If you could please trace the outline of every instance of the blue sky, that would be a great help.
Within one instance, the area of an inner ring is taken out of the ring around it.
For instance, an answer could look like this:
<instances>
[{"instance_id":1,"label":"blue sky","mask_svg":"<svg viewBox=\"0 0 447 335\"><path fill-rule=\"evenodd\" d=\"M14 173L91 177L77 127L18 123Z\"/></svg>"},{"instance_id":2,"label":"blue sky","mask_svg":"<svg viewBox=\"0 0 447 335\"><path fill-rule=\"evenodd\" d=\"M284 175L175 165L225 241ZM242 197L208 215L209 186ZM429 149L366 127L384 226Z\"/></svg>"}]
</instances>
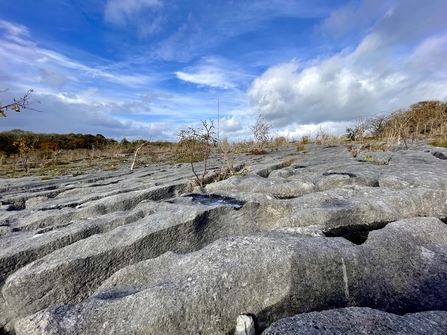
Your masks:
<instances>
[{"instance_id":1,"label":"blue sky","mask_svg":"<svg viewBox=\"0 0 447 335\"><path fill-rule=\"evenodd\" d=\"M175 140L181 129L197 125L204 119L217 119L217 99L220 101L220 136L236 140L251 136L248 126L260 114L273 124L275 133L298 139L304 134L321 126L329 132L340 135L355 117L393 111L421 100L435 99L447 101L447 0L305 0L209 1L197 0L0 0L0 90L9 89L0 96L4 104L33 88L35 99L42 102L35 107L44 112L24 111L20 113L8 112L8 118L0 118L0 131L18 128L35 132L60 133L90 133L118 139L146 138Z\"/></svg>"}]
</instances>

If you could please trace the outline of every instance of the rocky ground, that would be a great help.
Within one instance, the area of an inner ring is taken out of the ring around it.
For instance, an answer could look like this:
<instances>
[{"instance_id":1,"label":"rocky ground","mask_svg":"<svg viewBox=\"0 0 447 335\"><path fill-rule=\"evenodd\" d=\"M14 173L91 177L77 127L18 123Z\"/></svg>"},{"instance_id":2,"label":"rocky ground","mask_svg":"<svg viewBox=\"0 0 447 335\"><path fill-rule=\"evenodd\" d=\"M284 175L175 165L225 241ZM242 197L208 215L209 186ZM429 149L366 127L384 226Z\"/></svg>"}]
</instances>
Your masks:
<instances>
[{"instance_id":1,"label":"rocky ground","mask_svg":"<svg viewBox=\"0 0 447 335\"><path fill-rule=\"evenodd\" d=\"M267 155L238 157L234 165L251 171L247 174L208 184L205 188L194 187L189 164L153 165L132 171L127 167L117 171L43 180L36 177L0 180L0 332L23 335L52 334L356 334L447 334L447 150L421 144L409 150L397 149L391 152L363 152L355 157L343 146L306 145L306 151L297 152L295 147L281 148ZM253 320L254 330L236 328L236 321L242 314ZM221 159L214 158L208 163L212 170L222 167Z\"/></svg>"}]
</instances>

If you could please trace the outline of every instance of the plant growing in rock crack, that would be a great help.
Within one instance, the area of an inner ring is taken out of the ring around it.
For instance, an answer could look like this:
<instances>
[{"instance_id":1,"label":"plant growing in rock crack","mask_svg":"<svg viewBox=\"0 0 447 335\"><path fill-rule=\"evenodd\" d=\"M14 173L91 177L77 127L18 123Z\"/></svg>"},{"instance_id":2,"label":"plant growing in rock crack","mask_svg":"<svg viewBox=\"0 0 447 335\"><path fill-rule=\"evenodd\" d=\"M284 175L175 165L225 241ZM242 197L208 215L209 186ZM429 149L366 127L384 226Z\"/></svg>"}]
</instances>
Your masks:
<instances>
[{"instance_id":1,"label":"plant growing in rock crack","mask_svg":"<svg viewBox=\"0 0 447 335\"><path fill-rule=\"evenodd\" d=\"M366 161L372 164L379 165L389 165L390 161L391 163L392 158L391 156L386 159L380 159L375 156L370 155L366 155L365 158Z\"/></svg>"},{"instance_id":2,"label":"plant growing in rock crack","mask_svg":"<svg viewBox=\"0 0 447 335\"><path fill-rule=\"evenodd\" d=\"M253 132L254 137L256 146L252 153L255 154L262 154L266 153L264 149L273 139L273 137L270 133L273 124L268 123L260 114L254 124L249 125L249 129Z\"/></svg>"},{"instance_id":3,"label":"plant growing in rock crack","mask_svg":"<svg viewBox=\"0 0 447 335\"><path fill-rule=\"evenodd\" d=\"M224 161L226 165L226 171L227 169L229 175L232 176L236 174L234 167L233 162L238 150L236 145L229 142L227 138L224 138L219 144L219 148L222 154Z\"/></svg>"},{"instance_id":4,"label":"plant growing in rock crack","mask_svg":"<svg viewBox=\"0 0 447 335\"><path fill-rule=\"evenodd\" d=\"M209 123L205 120L202 120L202 126L198 128L190 127L186 130L182 130L178 136L179 140L177 151L177 162L183 162L190 163L192 171L198 184L202 187L205 185L205 177L208 173L207 168L207 161L210 155L216 139L215 138L214 125L211 119ZM204 162L203 163L201 172L196 171L194 163L200 161Z\"/></svg>"}]
</instances>

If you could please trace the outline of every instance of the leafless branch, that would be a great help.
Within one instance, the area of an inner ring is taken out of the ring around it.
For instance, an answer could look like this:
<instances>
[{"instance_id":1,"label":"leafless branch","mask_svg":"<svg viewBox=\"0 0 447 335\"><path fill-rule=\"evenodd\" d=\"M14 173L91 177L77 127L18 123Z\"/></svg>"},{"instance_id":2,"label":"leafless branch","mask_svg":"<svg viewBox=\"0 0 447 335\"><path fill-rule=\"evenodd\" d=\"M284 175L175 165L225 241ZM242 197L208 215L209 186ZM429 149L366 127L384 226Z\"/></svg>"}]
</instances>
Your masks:
<instances>
[{"instance_id":1,"label":"leafless branch","mask_svg":"<svg viewBox=\"0 0 447 335\"><path fill-rule=\"evenodd\" d=\"M40 101L30 101L32 92L33 94L33 89L29 89L25 94L25 95L17 100L13 99L14 101L11 103L6 105L2 105L2 102L0 102L0 115L6 117L6 115L5 111L9 109L10 109L16 112L20 112L22 108L23 109L27 109L39 112L43 112L29 106L36 103L40 103ZM7 89L3 91L0 91L0 93L6 92L9 89Z\"/></svg>"}]
</instances>

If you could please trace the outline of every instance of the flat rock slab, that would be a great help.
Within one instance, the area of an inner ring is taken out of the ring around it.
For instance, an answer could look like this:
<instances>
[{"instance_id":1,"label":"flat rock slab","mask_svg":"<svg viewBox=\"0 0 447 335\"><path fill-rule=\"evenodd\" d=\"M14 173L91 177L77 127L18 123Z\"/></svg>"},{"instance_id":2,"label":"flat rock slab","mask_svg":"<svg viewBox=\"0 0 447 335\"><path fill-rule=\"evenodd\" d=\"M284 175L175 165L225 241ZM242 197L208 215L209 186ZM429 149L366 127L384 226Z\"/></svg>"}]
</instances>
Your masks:
<instances>
[{"instance_id":1,"label":"flat rock slab","mask_svg":"<svg viewBox=\"0 0 447 335\"><path fill-rule=\"evenodd\" d=\"M445 335L447 332L447 311L430 311L403 315L401 316L369 308L349 307L351 308L336 309L319 312L312 312L298 315L290 318L286 318L276 322L262 333L264 335L356 335L360 334L381 335Z\"/></svg>"},{"instance_id":2,"label":"flat rock slab","mask_svg":"<svg viewBox=\"0 0 447 335\"><path fill-rule=\"evenodd\" d=\"M10 307L10 314L17 316L24 316L53 305L79 302L86 298L106 279L121 268L139 261L156 257L169 250L185 253L197 250L223 236L245 234L244 213L225 206L211 208L203 205L179 205L166 203L156 204L149 202L140 204L138 208L148 212L154 213L134 222L123 225L103 234L96 234L55 251L23 267L8 277L2 291L3 296ZM213 225L207 223L212 221Z\"/></svg>"},{"instance_id":3,"label":"flat rock slab","mask_svg":"<svg viewBox=\"0 0 447 335\"><path fill-rule=\"evenodd\" d=\"M356 305L382 309L390 312L404 313L416 310L447 310L447 226L436 218L414 218L389 224L384 229L373 231L365 243L358 246L342 238L310 237L295 234L267 233L221 239L198 251L183 255L169 252L157 258L137 263L122 269L107 279L93 295L82 303L51 308L19 320L15 325L18 335L39 334L224 334L234 332L235 321L240 313L256 316L258 330L262 330L275 321L284 317L310 311Z\"/></svg>"}]
</instances>

